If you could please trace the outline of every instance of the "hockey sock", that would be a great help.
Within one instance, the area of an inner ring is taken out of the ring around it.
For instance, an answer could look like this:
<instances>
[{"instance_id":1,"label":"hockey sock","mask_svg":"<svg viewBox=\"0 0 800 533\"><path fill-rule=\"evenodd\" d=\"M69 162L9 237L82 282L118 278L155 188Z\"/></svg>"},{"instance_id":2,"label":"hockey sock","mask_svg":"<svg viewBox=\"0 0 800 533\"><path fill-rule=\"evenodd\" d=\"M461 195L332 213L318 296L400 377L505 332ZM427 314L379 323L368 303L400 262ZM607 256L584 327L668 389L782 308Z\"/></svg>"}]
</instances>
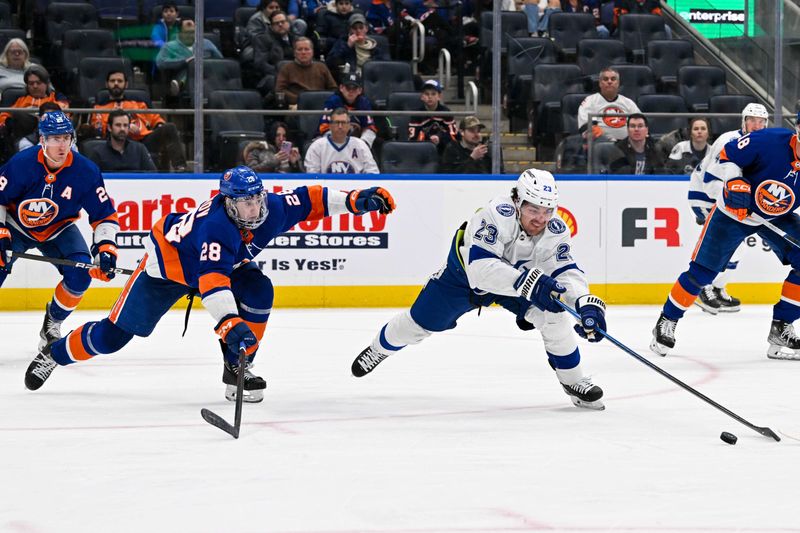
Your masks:
<instances>
[{"instance_id":1,"label":"hockey sock","mask_svg":"<svg viewBox=\"0 0 800 533\"><path fill-rule=\"evenodd\" d=\"M791 270L783 284L780 301L773 307L773 319L792 323L800 318L800 276L795 270Z\"/></svg>"},{"instance_id":2,"label":"hockey sock","mask_svg":"<svg viewBox=\"0 0 800 533\"><path fill-rule=\"evenodd\" d=\"M716 277L712 283L713 287L719 289L723 289L729 282L731 277L735 272L738 266L738 261L734 262L733 261L728 263L725 270L716 276Z\"/></svg>"},{"instance_id":3,"label":"hockey sock","mask_svg":"<svg viewBox=\"0 0 800 533\"><path fill-rule=\"evenodd\" d=\"M372 342L372 348L377 351L384 353L393 353L403 348L408 345L417 344L432 334L431 332L421 327L411 316L410 312L407 310L392 318L388 323L383 326Z\"/></svg>"},{"instance_id":4,"label":"hockey sock","mask_svg":"<svg viewBox=\"0 0 800 533\"><path fill-rule=\"evenodd\" d=\"M663 308L663 313L665 317L671 320L678 320L682 318L686 310L691 306L703 287L711 282L718 273L701 266L691 261L689 270L681 274L676 282L673 286Z\"/></svg>"},{"instance_id":5,"label":"hockey sock","mask_svg":"<svg viewBox=\"0 0 800 533\"><path fill-rule=\"evenodd\" d=\"M80 361L87 360L99 354L109 354L118 351L123 347L133 338L133 334L126 332L107 319L97 322L87 322L71 332L65 337L55 342L51 348L51 356L60 365L66 365Z\"/></svg>"},{"instance_id":6,"label":"hockey sock","mask_svg":"<svg viewBox=\"0 0 800 533\"><path fill-rule=\"evenodd\" d=\"M62 280L57 286L51 301L50 310L50 314L53 319L60 322L65 320L79 304L85 291L76 291L66 285L65 281Z\"/></svg>"},{"instance_id":7,"label":"hockey sock","mask_svg":"<svg viewBox=\"0 0 800 533\"><path fill-rule=\"evenodd\" d=\"M565 355L556 355L550 352L546 352L548 356L548 361L551 367L558 372L561 370L567 370L577 368L580 363L580 356L579 349L577 348L572 352Z\"/></svg>"}]
</instances>

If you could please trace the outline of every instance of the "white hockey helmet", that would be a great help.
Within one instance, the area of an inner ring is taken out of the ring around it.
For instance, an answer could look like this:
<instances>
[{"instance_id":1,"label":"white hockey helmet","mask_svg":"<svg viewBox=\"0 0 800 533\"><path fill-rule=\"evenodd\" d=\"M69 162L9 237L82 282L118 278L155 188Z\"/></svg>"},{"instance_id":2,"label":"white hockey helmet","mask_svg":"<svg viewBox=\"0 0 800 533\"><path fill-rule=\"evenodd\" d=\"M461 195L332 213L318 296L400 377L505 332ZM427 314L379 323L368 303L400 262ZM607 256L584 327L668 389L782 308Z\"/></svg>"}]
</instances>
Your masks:
<instances>
[{"instance_id":1,"label":"white hockey helmet","mask_svg":"<svg viewBox=\"0 0 800 533\"><path fill-rule=\"evenodd\" d=\"M518 210L524 201L536 205L548 208L557 209L558 203L558 189L553 175L548 171L531 168L526 170L521 173L517 181L516 187L517 197L516 201Z\"/></svg>"},{"instance_id":2,"label":"white hockey helmet","mask_svg":"<svg viewBox=\"0 0 800 533\"><path fill-rule=\"evenodd\" d=\"M741 111L742 121L742 130L744 134L749 133L746 129L746 121L747 117L763 118L765 121L765 128L768 124L769 118L768 110L763 105L756 103L750 103Z\"/></svg>"}]
</instances>

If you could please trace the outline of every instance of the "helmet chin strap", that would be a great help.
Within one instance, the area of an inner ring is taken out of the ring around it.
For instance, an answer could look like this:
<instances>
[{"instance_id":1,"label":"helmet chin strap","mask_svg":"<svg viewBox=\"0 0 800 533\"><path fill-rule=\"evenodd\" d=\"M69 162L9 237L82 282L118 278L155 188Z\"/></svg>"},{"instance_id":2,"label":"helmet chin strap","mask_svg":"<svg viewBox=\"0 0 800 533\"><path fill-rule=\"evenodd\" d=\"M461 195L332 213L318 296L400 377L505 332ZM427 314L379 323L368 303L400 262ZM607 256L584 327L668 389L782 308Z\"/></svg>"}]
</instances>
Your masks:
<instances>
[{"instance_id":1,"label":"helmet chin strap","mask_svg":"<svg viewBox=\"0 0 800 533\"><path fill-rule=\"evenodd\" d=\"M47 137L42 137L40 144L43 149L43 155L45 159L46 159L59 169L62 166L66 160L66 156L64 161L60 162L60 163L48 155L47 148ZM74 137L70 143L69 150L71 151L75 143Z\"/></svg>"}]
</instances>

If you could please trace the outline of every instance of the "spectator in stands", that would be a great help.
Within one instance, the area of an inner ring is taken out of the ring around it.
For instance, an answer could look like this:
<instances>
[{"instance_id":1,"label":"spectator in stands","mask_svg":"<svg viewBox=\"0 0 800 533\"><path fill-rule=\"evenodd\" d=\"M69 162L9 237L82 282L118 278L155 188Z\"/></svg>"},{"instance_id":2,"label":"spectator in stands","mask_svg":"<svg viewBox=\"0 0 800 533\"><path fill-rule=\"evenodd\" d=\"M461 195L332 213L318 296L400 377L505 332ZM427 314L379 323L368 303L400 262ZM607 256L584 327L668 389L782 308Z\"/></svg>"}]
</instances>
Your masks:
<instances>
[{"instance_id":1,"label":"spectator in stands","mask_svg":"<svg viewBox=\"0 0 800 533\"><path fill-rule=\"evenodd\" d=\"M10 106L16 108L37 108L46 102L55 102L63 109L68 109L69 105L67 98L52 88L49 74L45 68L39 65L33 64L25 71L23 77L27 93L19 98ZM37 126L37 118L35 114L19 112L12 113L4 112L0 114L0 136L7 144L10 140L15 146L16 140L33 132ZM5 146L6 152L7 154L9 146Z\"/></svg>"},{"instance_id":2,"label":"spectator in stands","mask_svg":"<svg viewBox=\"0 0 800 533\"><path fill-rule=\"evenodd\" d=\"M161 48L156 57L156 67L170 78L169 87L171 96L177 96L185 86L188 75L188 69L196 55L195 30L195 22L190 19L182 19L180 27L180 31L175 39L168 42ZM220 60L223 56L212 42L204 38L202 44L202 55L204 59L212 58Z\"/></svg>"},{"instance_id":3,"label":"spectator in stands","mask_svg":"<svg viewBox=\"0 0 800 533\"><path fill-rule=\"evenodd\" d=\"M661 16L663 15L659 0L616 0L614 11L614 26L619 27L619 17L626 14L651 14ZM665 22L664 28L669 40L672 36L671 30Z\"/></svg>"},{"instance_id":4,"label":"spectator in stands","mask_svg":"<svg viewBox=\"0 0 800 533\"><path fill-rule=\"evenodd\" d=\"M373 107L371 101L363 93L362 77L356 73L350 73L342 80L337 91L327 99L323 105L324 109L329 110L343 108L348 111L371 111ZM369 114L355 115L348 114L352 124L348 135L358 137L372 147L377 136L377 128L373 119ZM330 130L330 115L324 115L320 118L319 129L319 135L323 135Z\"/></svg>"},{"instance_id":5,"label":"spectator in stands","mask_svg":"<svg viewBox=\"0 0 800 533\"><path fill-rule=\"evenodd\" d=\"M306 172L314 174L319 173L348 174L375 173L380 172L368 145L358 137L349 136L349 132L351 124L348 111L344 108L337 108L331 113L330 126L330 131L323 136L318 138L309 146L304 163Z\"/></svg>"},{"instance_id":6,"label":"spectator in stands","mask_svg":"<svg viewBox=\"0 0 800 533\"><path fill-rule=\"evenodd\" d=\"M133 140L143 143L151 153L159 155L159 169L166 172L171 168L178 172L184 172L186 168L186 157L177 127L173 124L166 122L162 116L157 114L136 112L147 110L149 106L144 102L127 99L125 92L129 85L125 71L112 71L107 74L106 87L109 93L109 102L102 105L95 105L94 109L124 109L132 111L128 135ZM89 118L95 134L102 137L106 137L109 114L105 113L95 113Z\"/></svg>"},{"instance_id":7,"label":"spectator in stands","mask_svg":"<svg viewBox=\"0 0 800 533\"><path fill-rule=\"evenodd\" d=\"M269 31L271 27L270 18L273 12L282 10L282 6L278 0L261 0L255 13L249 19L246 26L246 30L249 34L251 38L265 33Z\"/></svg>"},{"instance_id":8,"label":"spectator in stands","mask_svg":"<svg viewBox=\"0 0 800 533\"><path fill-rule=\"evenodd\" d=\"M441 155L449 142L457 139L458 133L453 116L428 115L426 116L412 116L409 122L409 141L431 142L436 145ZM437 80L428 80L423 83L420 97L421 103L416 111L439 112L450 112L449 108L441 103L441 95L443 88Z\"/></svg>"},{"instance_id":9,"label":"spectator in stands","mask_svg":"<svg viewBox=\"0 0 800 533\"><path fill-rule=\"evenodd\" d=\"M327 63L332 73L337 77L352 72L361 73L362 66L367 62L373 60L390 61L389 51L374 39L367 35L368 29L366 19L363 14L355 13L348 20L349 28L347 36L339 39L333 46L327 58Z\"/></svg>"},{"instance_id":10,"label":"spectator in stands","mask_svg":"<svg viewBox=\"0 0 800 533\"><path fill-rule=\"evenodd\" d=\"M365 15L366 18L373 31L377 34L388 34L390 30L394 25L391 0L372 0L370 5Z\"/></svg>"},{"instance_id":11,"label":"spectator in stands","mask_svg":"<svg viewBox=\"0 0 800 533\"><path fill-rule=\"evenodd\" d=\"M606 0L561 0L561 11L567 13L588 13L592 14L595 20L595 25L599 38L608 38L610 35L610 29L605 26L602 22L601 15L601 9L602 3Z\"/></svg>"},{"instance_id":12,"label":"spectator in stands","mask_svg":"<svg viewBox=\"0 0 800 533\"><path fill-rule=\"evenodd\" d=\"M648 121L642 113L634 113L628 117L627 126L627 138L618 141L614 144L620 152L620 156L609 163L609 173L616 174L633 174L638 175L664 173L664 161L649 136Z\"/></svg>"},{"instance_id":13,"label":"spectator in stands","mask_svg":"<svg viewBox=\"0 0 800 533\"><path fill-rule=\"evenodd\" d=\"M552 13L558 12L562 10L561 0L526 0L524 7L524 11L527 17L528 23L528 31L532 37L547 35L549 19Z\"/></svg>"},{"instance_id":14,"label":"spectator in stands","mask_svg":"<svg viewBox=\"0 0 800 533\"><path fill-rule=\"evenodd\" d=\"M151 33L151 39L156 47L160 49L168 42L176 38L180 30L180 21L178 18L178 8L175 0L167 0L162 4L161 18L153 27Z\"/></svg>"},{"instance_id":15,"label":"spectator in stands","mask_svg":"<svg viewBox=\"0 0 800 533\"><path fill-rule=\"evenodd\" d=\"M288 19L285 12L280 10L272 12L270 16L271 29L253 38L254 60L254 67L260 80L257 84L257 89L265 96L273 94L276 81L278 63L284 60L292 60L294 53L293 48L294 36L290 33Z\"/></svg>"},{"instance_id":16,"label":"spectator in stands","mask_svg":"<svg viewBox=\"0 0 800 533\"><path fill-rule=\"evenodd\" d=\"M419 66L423 74L432 75L437 71L439 51L443 48L450 50L456 50L458 43L458 33L447 18L447 12L442 13L437 0L423 0L423 11L419 14L418 19L424 26L426 37L426 54ZM511 4L512 10L514 5L512 0Z\"/></svg>"},{"instance_id":17,"label":"spectator in stands","mask_svg":"<svg viewBox=\"0 0 800 533\"><path fill-rule=\"evenodd\" d=\"M278 94L283 93L285 102L291 106L296 106L298 97L301 92L312 90L316 91L336 89L337 85L327 66L323 63L313 61L314 50L312 40L306 37L300 37L295 40L294 47L294 61L283 66L278 73L275 90Z\"/></svg>"},{"instance_id":18,"label":"spectator in stands","mask_svg":"<svg viewBox=\"0 0 800 533\"><path fill-rule=\"evenodd\" d=\"M334 5L334 9L326 9L317 15L316 31L320 37L319 50L321 54L328 54L337 40L348 37L348 21L350 17L354 12L353 7L352 0L335 0Z\"/></svg>"},{"instance_id":19,"label":"spectator in stands","mask_svg":"<svg viewBox=\"0 0 800 533\"><path fill-rule=\"evenodd\" d=\"M0 55L0 92L10 87L25 88L24 75L25 70L31 66L29 49L23 40L19 38L12 38L8 42Z\"/></svg>"},{"instance_id":20,"label":"spectator in stands","mask_svg":"<svg viewBox=\"0 0 800 533\"><path fill-rule=\"evenodd\" d=\"M129 138L130 117L126 110L116 109L109 114L108 121L110 125L108 132L108 141L88 155L103 172L119 172L130 171L155 172L156 168L147 150L144 145Z\"/></svg>"},{"instance_id":21,"label":"spectator in stands","mask_svg":"<svg viewBox=\"0 0 800 533\"><path fill-rule=\"evenodd\" d=\"M673 174L690 174L697 165L702 161L709 149L710 124L708 119L703 117L694 117L689 120L689 139L680 141L675 143L669 153L668 158L664 158L662 149L669 144L661 142L671 134L667 134L655 144L662 158L666 159L667 172Z\"/></svg>"},{"instance_id":22,"label":"spectator in stands","mask_svg":"<svg viewBox=\"0 0 800 533\"><path fill-rule=\"evenodd\" d=\"M39 143L39 139L38 124L37 128L30 134L21 138L18 142L17 147L18 152L31 147ZM43 114L52 111L61 111L60 105L55 102L49 101L39 105L38 116L40 119Z\"/></svg>"},{"instance_id":23,"label":"spectator in stands","mask_svg":"<svg viewBox=\"0 0 800 533\"><path fill-rule=\"evenodd\" d=\"M638 106L631 99L619 94L620 79L618 71L612 67L605 67L599 74L599 92L586 97L581 104L578 113L578 124L579 130L586 135L587 130L590 130L595 140L603 137L613 140L623 139L627 136L626 123L626 117L622 116L618 117L611 116L600 119L589 126L588 121L589 117L609 113L625 114L640 113Z\"/></svg>"},{"instance_id":24,"label":"spectator in stands","mask_svg":"<svg viewBox=\"0 0 800 533\"><path fill-rule=\"evenodd\" d=\"M286 123L276 121L273 125L267 141L254 141L247 144L243 151L243 160L246 165L257 172L299 173L304 171L299 151L287 138L288 129Z\"/></svg>"},{"instance_id":25,"label":"spectator in stands","mask_svg":"<svg viewBox=\"0 0 800 533\"><path fill-rule=\"evenodd\" d=\"M460 140L448 144L442 156L440 171L444 173L457 174L491 174L492 158L489 144L485 142L482 136L482 131L486 126L475 116L466 116L459 123Z\"/></svg>"}]
</instances>

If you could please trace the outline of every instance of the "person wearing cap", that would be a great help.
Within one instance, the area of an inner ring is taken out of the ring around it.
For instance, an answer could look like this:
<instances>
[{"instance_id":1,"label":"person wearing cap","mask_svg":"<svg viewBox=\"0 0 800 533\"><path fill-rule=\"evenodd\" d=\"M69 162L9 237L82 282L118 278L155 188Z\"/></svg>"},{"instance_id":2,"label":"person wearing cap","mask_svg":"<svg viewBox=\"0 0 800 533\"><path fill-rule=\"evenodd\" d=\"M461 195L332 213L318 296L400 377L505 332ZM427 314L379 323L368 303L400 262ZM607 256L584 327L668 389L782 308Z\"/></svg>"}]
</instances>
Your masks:
<instances>
[{"instance_id":1,"label":"person wearing cap","mask_svg":"<svg viewBox=\"0 0 800 533\"><path fill-rule=\"evenodd\" d=\"M409 122L409 141L431 142L436 145L441 155L449 142L457 139L457 128L453 117L444 115L412 116ZM449 108L441 103L441 95L443 88L437 80L428 80L423 83L418 111L433 112L450 112Z\"/></svg>"},{"instance_id":2,"label":"person wearing cap","mask_svg":"<svg viewBox=\"0 0 800 533\"><path fill-rule=\"evenodd\" d=\"M351 124L348 111L343 108L338 108L331 111L330 129L328 133L316 139L309 147L306 153L304 164L306 172L310 174L322 173L337 174L381 173L369 146L362 140L349 134Z\"/></svg>"},{"instance_id":3,"label":"person wearing cap","mask_svg":"<svg viewBox=\"0 0 800 533\"><path fill-rule=\"evenodd\" d=\"M459 123L460 140L448 143L442 156L440 172L450 174L491 174L492 159L488 144L484 142L482 135L485 125L475 116L466 116Z\"/></svg>"},{"instance_id":4,"label":"person wearing cap","mask_svg":"<svg viewBox=\"0 0 800 533\"><path fill-rule=\"evenodd\" d=\"M285 102L291 106L297 105L298 96L305 91L319 91L336 89L337 85L327 66L323 63L313 61L314 48L311 39L304 37L298 37L294 44L294 61L286 64L279 70L275 89L276 93L283 93Z\"/></svg>"},{"instance_id":5,"label":"person wearing cap","mask_svg":"<svg viewBox=\"0 0 800 533\"><path fill-rule=\"evenodd\" d=\"M374 39L368 36L368 27L366 19L362 13L355 13L348 19L348 34L336 41L327 58L328 65L332 72L345 74L351 72L360 72L365 63L372 60L387 61L391 59L388 51Z\"/></svg>"},{"instance_id":6,"label":"person wearing cap","mask_svg":"<svg viewBox=\"0 0 800 533\"><path fill-rule=\"evenodd\" d=\"M349 111L371 111L373 107L371 101L363 93L363 86L361 76L353 72L343 77L337 91L328 98L323 105L324 109L335 109L341 107ZM350 135L360 138L372 147L377 135L377 128L371 115L366 114L354 115L349 113L351 124ZM330 130L330 115L326 114L321 117L319 124L319 135L323 135Z\"/></svg>"},{"instance_id":7,"label":"person wearing cap","mask_svg":"<svg viewBox=\"0 0 800 533\"><path fill-rule=\"evenodd\" d=\"M321 54L328 54L336 41L343 37L346 37L349 30L348 21L352 14L359 12L353 8L352 0L337 0L332 3L333 8L328 8L317 15L316 33L319 35L319 50Z\"/></svg>"}]
</instances>

